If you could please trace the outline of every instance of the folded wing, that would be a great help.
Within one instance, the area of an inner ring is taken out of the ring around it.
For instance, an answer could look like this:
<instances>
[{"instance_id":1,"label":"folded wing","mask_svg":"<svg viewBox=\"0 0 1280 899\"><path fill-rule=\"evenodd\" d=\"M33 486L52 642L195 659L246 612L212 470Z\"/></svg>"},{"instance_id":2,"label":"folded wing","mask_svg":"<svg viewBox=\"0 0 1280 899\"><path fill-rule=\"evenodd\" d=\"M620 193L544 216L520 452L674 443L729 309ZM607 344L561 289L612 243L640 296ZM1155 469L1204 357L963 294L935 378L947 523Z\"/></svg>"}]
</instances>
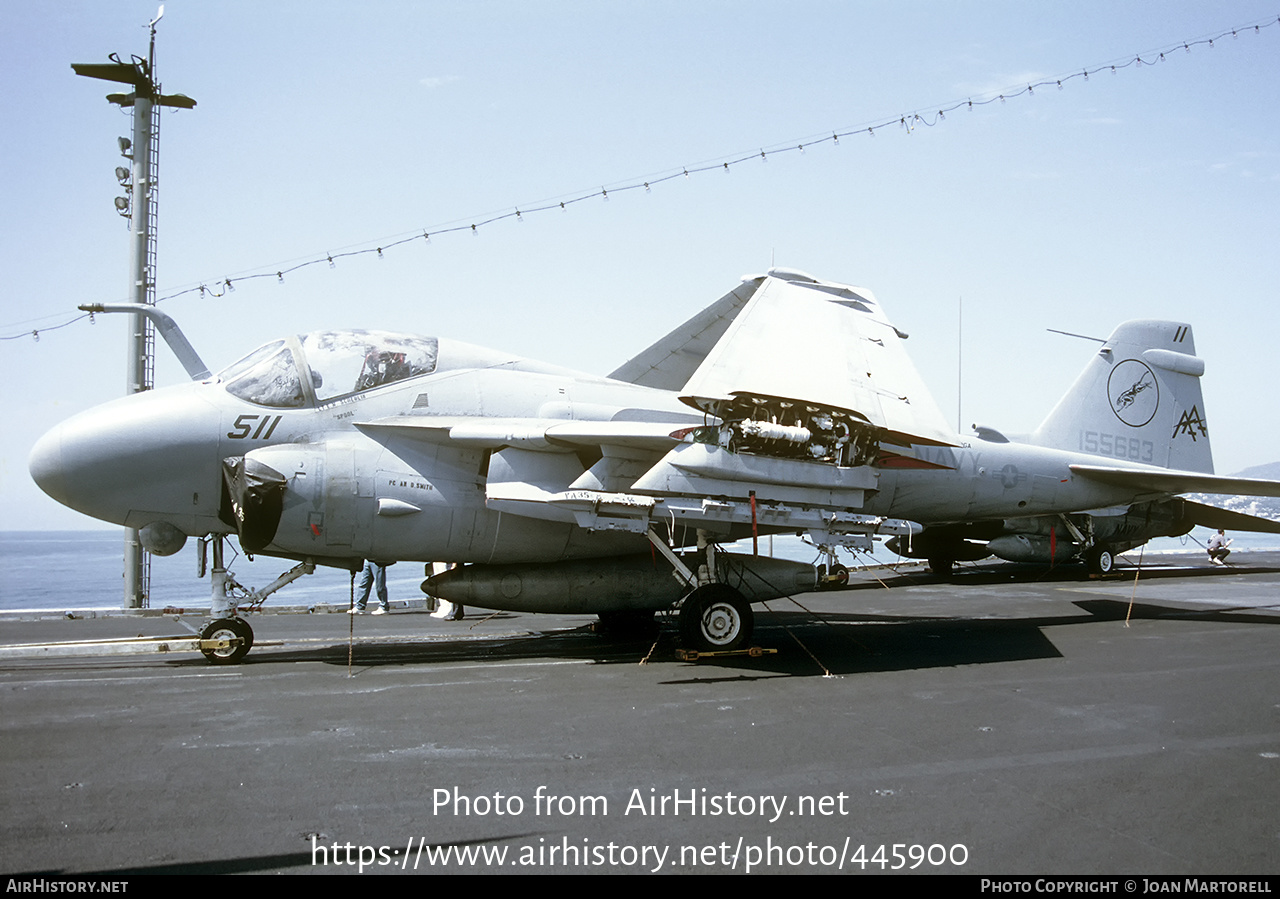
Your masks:
<instances>
[{"instance_id":1,"label":"folded wing","mask_svg":"<svg viewBox=\"0 0 1280 899\"><path fill-rule=\"evenodd\" d=\"M766 277L757 279L755 292L680 392L682 401L723 418L763 401L779 400L841 412L860 419L896 442L955 446L958 442L902 346L907 335L893 325L869 290L818 280L802 273L775 269Z\"/></svg>"}]
</instances>

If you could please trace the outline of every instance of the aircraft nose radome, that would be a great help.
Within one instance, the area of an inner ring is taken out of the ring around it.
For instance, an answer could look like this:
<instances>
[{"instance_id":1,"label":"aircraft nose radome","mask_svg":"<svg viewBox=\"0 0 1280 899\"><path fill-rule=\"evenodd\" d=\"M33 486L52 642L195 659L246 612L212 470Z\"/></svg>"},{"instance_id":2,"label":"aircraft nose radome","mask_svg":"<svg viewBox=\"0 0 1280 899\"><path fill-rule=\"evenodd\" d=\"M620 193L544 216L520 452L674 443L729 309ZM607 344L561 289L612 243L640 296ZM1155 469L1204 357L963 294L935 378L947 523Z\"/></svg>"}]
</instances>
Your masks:
<instances>
[{"instance_id":1,"label":"aircraft nose radome","mask_svg":"<svg viewBox=\"0 0 1280 899\"><path fill-rule=\"evenodd\" d=\"M145 475L130 464L117 431L121 419L115 403L79 414L59 424L41 437L32 448L28 464L31 477L44 492L59 503L99 519L121 523L124 511L117 509L124 480L142 483Z\"/></svg>"},{"instance_id":2,"label":"aircraft nose radome","mask_svg":"<svg viewBox=\"0 0 1280 899\"><path fill-rule=\"evenodd\" d=\"M48 495L60 503L68 506L62 462L62 437L63 425L58 425L40 437L32 448L28 461L29 471L36 484Z\"/></svg>"},{"instance_id":3,"label":"aircraft nose radome","mask_svg":"<svg viewBox=\"0 0 1280 899\"><path fill-rule=\"evenodd\" d=\"M128 526L131 513L161 516L200 514L210 502L216 503L216 492L208 483L220 484L216 460L216 442L207 436L217 432L216 412L191 391L177 387L125 397L81 413L56 426L36 442L29 457L29 472L39 487L55 501L100 520ZM198 507L193 499L198 496L205 500Z\"/></svg>"}]
</instances>

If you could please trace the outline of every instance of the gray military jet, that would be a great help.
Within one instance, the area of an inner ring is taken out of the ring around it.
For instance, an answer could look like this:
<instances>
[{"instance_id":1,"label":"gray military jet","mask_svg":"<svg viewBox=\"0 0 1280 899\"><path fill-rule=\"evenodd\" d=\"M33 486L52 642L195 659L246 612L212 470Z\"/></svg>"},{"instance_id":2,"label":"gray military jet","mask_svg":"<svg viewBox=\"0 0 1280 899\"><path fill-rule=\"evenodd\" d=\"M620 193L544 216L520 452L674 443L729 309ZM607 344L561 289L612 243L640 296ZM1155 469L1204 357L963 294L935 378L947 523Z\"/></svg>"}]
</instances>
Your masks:
<instances>
[{"instance_id":1,"label":"gray military jet","mask_svg":"<svg viewBox=\"0 0 1280 899\"><path fill-rule=\"evenodd\" d=\"M904 339L870 291L779 269L751 278L608 376L594 376L451 340L378 331L318 331L270 342L213 376L164 313L147 307L193 382L129 396L77 415L43 436L30 453L30 473L49 496L95 518L138 529L148 551L170 555L191 535L213 544L212 618L204 634L225 637L230 649L207 653L213 662L238 662L252 645L252 630L238 612L244 593L223 565L223 540L235 534L245 552L292 559L300 563L263 591L247 591L250 604L319 564L357 570L364 559L457 563L422 588L454 602L515 611L597 613L609 623L677 608L683 641L703 651L737 649L751 637L753 603L813 589L821 577L815 566L719 549L723 542L766 533L803 533L835 558L835 548L869 549L873 535L891 535L894 548L947 574L955 562L995 555L1012 561L1084 561L1096 572L1110 571L1114 555L1156 536L1184 534L1194 525L1280 532L1280 524L1179 499L1187 492L1280 495L1280 482L1214 476L1199 379L1204 370L1187 324L1146 320L1124 323L1101 345L1076 383L1027 442L1016 444L988 426L962 437L947 425L904 351Z\"/></svg>"}]
</instances>

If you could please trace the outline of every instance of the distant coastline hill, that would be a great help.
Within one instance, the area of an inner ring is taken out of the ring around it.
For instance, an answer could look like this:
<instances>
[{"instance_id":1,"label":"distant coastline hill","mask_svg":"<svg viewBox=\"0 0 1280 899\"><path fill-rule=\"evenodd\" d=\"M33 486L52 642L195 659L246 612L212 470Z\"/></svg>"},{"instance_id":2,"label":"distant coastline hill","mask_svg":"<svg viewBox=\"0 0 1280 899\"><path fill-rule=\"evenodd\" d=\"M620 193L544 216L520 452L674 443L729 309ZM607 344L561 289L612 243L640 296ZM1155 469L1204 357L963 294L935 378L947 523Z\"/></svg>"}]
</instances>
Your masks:
<instances>
[{"instance_id":1,"label":"distant coastline hill","mask_svg":"<svg viewBox=\"0 0 1280 899\"><path fill-rule=\"evenodd\" d=\"M1239 477L1243 477L1274 480L1280 480L1280 461L1248 467L1232 476Z\"/></svg>"}]
</instances>

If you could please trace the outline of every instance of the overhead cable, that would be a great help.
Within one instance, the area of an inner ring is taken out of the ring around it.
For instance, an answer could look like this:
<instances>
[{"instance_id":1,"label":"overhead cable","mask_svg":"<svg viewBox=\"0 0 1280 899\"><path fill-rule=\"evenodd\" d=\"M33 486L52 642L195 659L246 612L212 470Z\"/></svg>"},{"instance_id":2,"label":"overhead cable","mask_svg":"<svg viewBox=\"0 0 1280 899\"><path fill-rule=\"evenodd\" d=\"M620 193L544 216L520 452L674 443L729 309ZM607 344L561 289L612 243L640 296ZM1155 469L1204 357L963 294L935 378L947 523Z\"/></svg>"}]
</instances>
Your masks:
<instances>
[{"instance_id":1,"label":"overhead cable","mask_svg":"<svg viewBox=\"0 0 1280 899\"><path fill-rule=\"evenodd\" d=\"M650 192L653 186L715 170L729 172L734 167L753 160L767 161L770 155L794 153L825 144L838 145L841 139L861 135L874 137L877 131L896 127L911 134L918 126L934 127L946 120L947 114L959 109L971 109L1034 95L1035 89L1052 87L1060 90L1076 78L1084 81L1101 72L1116 72L1133 67L1152 66L1166 61L1179 50L1188 53L1197 46L1213 47L1223 39L1280 25L1279 16L1196 39L1176 42L1162 49L1147 51L1107 63L1089 66L1060 75L928 108L875 119L851 128L839 129L694 164L590 190L513 207L509 210L453 220L438 227L398 234L381 243L364 242L347 251L318 253L287 265L271 265L242 274L206 280L158 298L157 303L189 295L222 297L242 283L271 278L282 284L286 275L323 263L334 269L337 260L375 254L381 258L385 252L420 240L428 243L435 237L463 232L477 233L481 228L512 218L522 223L528 215L567 208L594 199L609 200L612 195L639 190ZM89 316L81 314L49 327L22 330L1 336L0 341L30 337L38 341L41 333L62 329Z\"/></svg>"}]
</instances>

